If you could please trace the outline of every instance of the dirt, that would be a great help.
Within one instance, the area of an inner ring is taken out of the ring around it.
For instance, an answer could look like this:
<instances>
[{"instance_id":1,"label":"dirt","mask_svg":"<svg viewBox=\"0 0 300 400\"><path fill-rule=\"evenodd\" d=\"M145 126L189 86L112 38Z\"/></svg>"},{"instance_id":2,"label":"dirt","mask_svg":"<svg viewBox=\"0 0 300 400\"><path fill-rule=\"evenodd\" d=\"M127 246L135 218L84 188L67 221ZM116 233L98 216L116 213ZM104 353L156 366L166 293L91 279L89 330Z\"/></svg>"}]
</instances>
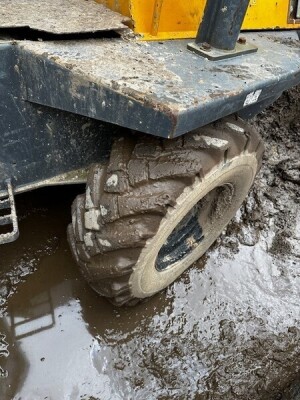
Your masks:
<instances>
[{"instance_id":1,"label":"dirt","mask_svg":"<svg viewBox=\"0 0 300 400\"><path fill-rule=\"evenodd\" d=\"M129 22L129 18L123 16L110 10L101 4L97 4L91 0L85 0L85 2L78 0L67 0L63 2L59 0L54 0L50 3L43 0L35 1L29 0L18 0L13 2L5 0L2 0L2 11L0 14L0 29L7 28L13 28L17 29L24 28L29 28L35 31L53 33L51 34L91 33L102 31L123 30L128 27L123 24Z\"/></svg>"},{"instance_id":2,"label":"dirt","mask_svg":"<svg viewBox=\"0 0 300 400\"><path fill-rule=\"evenodd\" d=\"M16 197L20 219L21 237L17 242L1 247L0 274L0 310L2 317L0 323L0 398L4 400L13 399L127 399L268 400L300 400L300 311L299 306L300 282L299 135L300 87L286 93L272 106L252 121L259 129L266 142L266 151L262 168L245 203L225 232L204 258L191 268L164 292L133 308L117 309L96 295L86 284L76 269L66 242L65 228L70 219L68 210L75 195L82 192L82 187L44 189Z\"/></svg>"}]
</instances>

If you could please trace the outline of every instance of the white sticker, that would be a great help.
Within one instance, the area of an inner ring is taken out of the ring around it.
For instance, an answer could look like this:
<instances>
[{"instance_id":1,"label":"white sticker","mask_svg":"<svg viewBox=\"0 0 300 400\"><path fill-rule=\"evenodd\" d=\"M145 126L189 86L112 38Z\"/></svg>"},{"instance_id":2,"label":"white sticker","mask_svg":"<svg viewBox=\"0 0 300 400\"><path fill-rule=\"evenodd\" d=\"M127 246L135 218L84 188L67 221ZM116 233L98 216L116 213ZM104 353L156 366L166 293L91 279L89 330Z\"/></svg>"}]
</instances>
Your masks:
<instances>
[{"instance_id":1,"label":"white sticker","mask_svg":"<svg viewBox=\"0 0 300 400\"><path fill-rule=\"evenodd\" d=\"M253 104L257 102L262 91L261 89L254 92L249 93L246 97L244 104L244 108L245 107L249 105Z\"/></svg>"}]
</instances>

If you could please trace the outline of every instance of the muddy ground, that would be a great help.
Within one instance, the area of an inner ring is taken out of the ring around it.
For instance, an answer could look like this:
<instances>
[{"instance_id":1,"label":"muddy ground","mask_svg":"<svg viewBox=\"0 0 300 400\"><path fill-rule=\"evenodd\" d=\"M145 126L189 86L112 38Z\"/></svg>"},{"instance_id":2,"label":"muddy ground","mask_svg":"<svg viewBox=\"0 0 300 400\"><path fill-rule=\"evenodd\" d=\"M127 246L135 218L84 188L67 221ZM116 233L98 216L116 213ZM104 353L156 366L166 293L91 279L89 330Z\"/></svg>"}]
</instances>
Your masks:
<instances>
[{"instance_id":1,"label":"muddy ground","mask_svg":"<svg viewBox=\"0 0 300 400\"><path fill-rule=\"evenodd\" d=\"M65 228L70 218L69 207L75 195L83 191L83 187L56 188L44 189L17 197L21 235L17 242L1 247L0 274L0 399L102 399L141 399L256 400L300 400L300 211L299 207L300 191L300 120L300 87L286 93L272 106L253 121L266 141L266 153L262 169L247 200L224 234L202 260L195 265L167 290L135 308L117 309L98 297L86 284L76 269L66 242Z\"/></svg>"}]
</instances>

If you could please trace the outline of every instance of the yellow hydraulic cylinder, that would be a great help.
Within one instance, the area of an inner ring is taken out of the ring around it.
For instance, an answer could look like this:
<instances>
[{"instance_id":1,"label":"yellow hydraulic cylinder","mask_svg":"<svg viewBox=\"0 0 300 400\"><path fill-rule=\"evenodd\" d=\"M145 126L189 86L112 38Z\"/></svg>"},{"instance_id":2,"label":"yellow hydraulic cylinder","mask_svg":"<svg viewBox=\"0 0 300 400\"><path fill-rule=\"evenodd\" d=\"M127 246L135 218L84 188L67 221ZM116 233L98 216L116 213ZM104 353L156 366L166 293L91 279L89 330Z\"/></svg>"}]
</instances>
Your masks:
<instances>
[{"instance_id":1,"label":"yellow hydraulic cylinder","mask_svg":"<svg viewBox=\"0 0 300 400\"><path fill-rule=\"evenodd\" d=\"M185 38L191 38L195 37L205 8L206 0L117 0L95 0L118 12L131 18L133 30L147 40L155 40ZM250 0L250 2L242 29L247 30L286 29L300 29L300 19L296 19L296 12L297 0Z\"/></svg>"}]
</instances>

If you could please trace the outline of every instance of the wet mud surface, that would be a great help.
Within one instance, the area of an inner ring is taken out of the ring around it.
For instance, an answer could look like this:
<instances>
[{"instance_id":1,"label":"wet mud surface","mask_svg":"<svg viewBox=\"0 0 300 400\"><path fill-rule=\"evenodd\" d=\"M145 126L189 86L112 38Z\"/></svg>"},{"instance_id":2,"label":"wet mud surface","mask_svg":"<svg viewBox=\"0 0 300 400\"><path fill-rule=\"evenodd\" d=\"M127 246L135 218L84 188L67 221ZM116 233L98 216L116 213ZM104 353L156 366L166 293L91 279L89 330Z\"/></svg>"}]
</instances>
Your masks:
<instances>
[{"instance_id":1,"label":"wet mud surface","mask_svg":"<svg viewBox=\"0 0 300 400\"><path fill-rule=\"evenodd\" d=\"M0 399L162 399L185 399L214 400L223 399L300 400L300 214L299 163L300 145L299 100L300 92L299 88L285 94L271 107L253 121L267 142L263 167L247 200L224 234L204 257L164 292L133 308L117 309L96 295L83 280L72 259L67 244L65 230L70 218L70 205L76 194L82 192L82 187L44 189L17 197L21 236L17 242L1 247L0 272Z\"/></svg>"}]
</instances>

